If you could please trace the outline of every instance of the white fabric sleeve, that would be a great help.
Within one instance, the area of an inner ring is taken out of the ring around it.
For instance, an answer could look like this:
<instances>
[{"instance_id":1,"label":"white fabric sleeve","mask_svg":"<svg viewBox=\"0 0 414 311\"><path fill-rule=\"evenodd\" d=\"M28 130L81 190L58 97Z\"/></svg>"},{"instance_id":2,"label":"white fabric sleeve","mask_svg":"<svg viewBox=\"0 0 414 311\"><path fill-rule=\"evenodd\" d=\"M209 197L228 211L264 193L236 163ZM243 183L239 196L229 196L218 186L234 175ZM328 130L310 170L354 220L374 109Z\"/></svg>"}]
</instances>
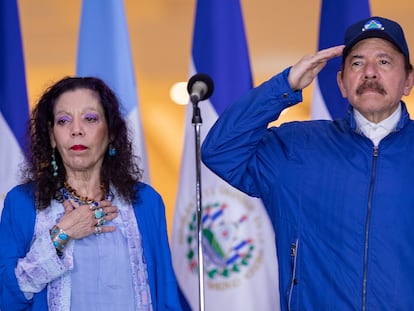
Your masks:
<instances>
[{"instance_id":1,"label":"white fabric sleeve","mask_svg":"<svg viewBox=\"0 0 414 311\"><path fill-rule=\"evenodd\" d=\"M37 293L44 289L47 284L73 268L73 261L65 258L64 254L61 258L57 255L56 250L51 239L48 231L46 231L35 238L29 251L24 258L19 259L15 271L19 286L27 299L31 299L34 293Z\"/></svg>"}]
</instances>

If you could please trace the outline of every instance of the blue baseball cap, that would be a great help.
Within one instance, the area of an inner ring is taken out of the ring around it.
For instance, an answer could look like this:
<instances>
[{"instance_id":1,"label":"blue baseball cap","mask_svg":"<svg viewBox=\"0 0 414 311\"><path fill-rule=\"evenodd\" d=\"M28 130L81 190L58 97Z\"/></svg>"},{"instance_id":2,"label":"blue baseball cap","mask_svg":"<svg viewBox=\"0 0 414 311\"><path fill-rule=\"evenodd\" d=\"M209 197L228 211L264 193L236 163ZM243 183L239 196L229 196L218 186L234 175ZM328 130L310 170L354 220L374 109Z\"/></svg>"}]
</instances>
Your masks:
<instances>
[{"instance_id":1,"label":"blue baseball cap","mask_svg":"<svg viewBox=\"0 0 414 311\"><path fill-rule=\"evenodd\" d=\"M343 51L343 60L344 60L354 45L360 41L369 38L380 38L388 41L395 45L400 52L406 57L408 61L410 60L408 47L403 30L399 24L392 20L377 16L375 17L370 17L360 21L348 27L346 31L344 41L345 47Z\"/></svg>"}]
</instances>

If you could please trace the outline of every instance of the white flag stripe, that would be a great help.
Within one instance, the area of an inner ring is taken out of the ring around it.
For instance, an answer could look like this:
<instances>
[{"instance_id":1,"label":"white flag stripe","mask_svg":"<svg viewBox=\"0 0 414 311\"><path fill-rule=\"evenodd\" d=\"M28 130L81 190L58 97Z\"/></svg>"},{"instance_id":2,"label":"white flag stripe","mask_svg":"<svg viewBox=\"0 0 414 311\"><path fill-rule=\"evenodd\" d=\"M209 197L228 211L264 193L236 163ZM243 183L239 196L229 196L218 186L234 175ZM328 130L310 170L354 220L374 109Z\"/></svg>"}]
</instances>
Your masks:
<instances>
[{"instance_id":1,"label":"white flag stripe","mask_svg":"<svg viewBox=\"0 0 414 311\"><path fill-rule=\"evenodd\" d=\"M141 122L140 112L137 105L132 110L127 116L126 120L130 131L131 131L133 139L133 151L135 155L139 156L140 160L139 166L143 169L143 176L142 180L147 183L150 183L150 179L149 168L148 160L146 154L146 148L142 126Z\"/></svg>"},{"instance_id":2,"label":"white flag stripe","mask_svg":"<svg viewBox=\"0 0 414 311\"><path fill-rule=\"evenodd\" d=\"M311 114L311 118L315 120L320 119L327 120L331 120L331 117L329 111L328 111L322 96L319 86L318 78L316 78L314 82L314 87L312 97Z\"/></svg>"},{"instance_id":3,"label":"white flag stripe","mask_svg":"<svg viewBox=\"0 0 414 311\"><path fill-rule=\"evenodd\" d=\"M2 153L0 164L0 175L4 177L2 177L0 183L0 217L2 212L3 204L4 200L7 192L14 186L19 182L19 168L22 163L24 159L21 149L9 127L2 115L0 112L0 141L1 155Z\"/></svg>"}]
</instances>

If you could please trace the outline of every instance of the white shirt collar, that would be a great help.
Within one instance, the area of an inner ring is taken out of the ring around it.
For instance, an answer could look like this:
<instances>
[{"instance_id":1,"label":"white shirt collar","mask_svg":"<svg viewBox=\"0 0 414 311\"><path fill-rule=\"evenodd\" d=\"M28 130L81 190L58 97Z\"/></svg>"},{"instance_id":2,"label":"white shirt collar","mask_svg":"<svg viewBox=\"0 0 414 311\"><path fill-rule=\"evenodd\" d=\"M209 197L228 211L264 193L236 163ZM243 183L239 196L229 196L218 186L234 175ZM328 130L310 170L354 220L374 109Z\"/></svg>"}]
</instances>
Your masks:
<instances>
[{"instance_id":1,"label":"white shirt collar","mask_svg":"<svg viewBox=\"0 0 414 311\"><path fill-rule=\"evenodd\" d=\"M372 140L375 146L378 146L379 142L386 136L395 129L400 119L401 115L401 105L399 105L397 109L387 118L378 123L374 123L366 119L358 110L354 109L354 114L355 118L358 128L364 135Z\"/></svg>"}]
</instances>

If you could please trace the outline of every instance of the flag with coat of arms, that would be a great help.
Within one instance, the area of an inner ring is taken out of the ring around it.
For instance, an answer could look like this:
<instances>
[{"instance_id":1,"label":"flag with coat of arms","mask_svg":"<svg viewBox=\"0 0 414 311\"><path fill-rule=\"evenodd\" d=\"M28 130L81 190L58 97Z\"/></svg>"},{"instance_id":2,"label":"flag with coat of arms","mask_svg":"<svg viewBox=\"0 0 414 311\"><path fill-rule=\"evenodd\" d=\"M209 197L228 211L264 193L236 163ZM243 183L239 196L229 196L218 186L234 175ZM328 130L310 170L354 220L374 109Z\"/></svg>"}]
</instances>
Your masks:
<instances>
[{"instance_id":1,"label":"flag with coat of arms","mask_svg":"<svg viewBox=\"0 0 414 311\"><path fill-rule=\"evenodd\" d=\"M202 218L201 223L204 270L203 294L206 311L220 310L269 311L279 310L278 270L274 240L274 232L266 212L260 200L249 197L230 186L201 164ZM214 82L214 92L210 98L197 104L201 111L202 124L200 130L200 140L203 141L209 129L224 109L252 87L252 78L243 21L241 5L239 0L198 0L196 6L190 74L203 73L211 77ZM198 310L200 306L198 268L198 239L196 201L195 129L192 123L193 105L188 105L186 111L185 135L178 192L175 209L172 232L172 255L174 268L180 288L193 310Z\"/></svg>"}]
</instances>

